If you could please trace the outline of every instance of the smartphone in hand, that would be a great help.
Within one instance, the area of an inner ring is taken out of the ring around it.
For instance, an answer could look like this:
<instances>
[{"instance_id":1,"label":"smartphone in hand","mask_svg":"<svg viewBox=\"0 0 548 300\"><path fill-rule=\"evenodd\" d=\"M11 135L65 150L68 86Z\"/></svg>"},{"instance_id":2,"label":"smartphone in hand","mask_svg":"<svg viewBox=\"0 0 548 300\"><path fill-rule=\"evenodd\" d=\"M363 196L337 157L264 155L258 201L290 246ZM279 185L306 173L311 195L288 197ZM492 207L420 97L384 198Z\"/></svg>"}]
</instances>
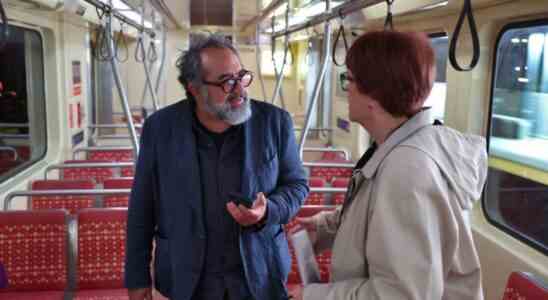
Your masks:
<instances>
[{"instance_id":1,"label":"smartphone in hand","mask_svg":"<svg viewBox=\"0 0 548 300\"><path fill-rule=\"evenodd\" d=\"M232 192L230 193L229 194L229 200L233 202L237 205L241 204L246 207L249 208L251 208L253 204L254 200L254 199L247 197L242 194L238 192Z\"/></svg>"}]
</instances>

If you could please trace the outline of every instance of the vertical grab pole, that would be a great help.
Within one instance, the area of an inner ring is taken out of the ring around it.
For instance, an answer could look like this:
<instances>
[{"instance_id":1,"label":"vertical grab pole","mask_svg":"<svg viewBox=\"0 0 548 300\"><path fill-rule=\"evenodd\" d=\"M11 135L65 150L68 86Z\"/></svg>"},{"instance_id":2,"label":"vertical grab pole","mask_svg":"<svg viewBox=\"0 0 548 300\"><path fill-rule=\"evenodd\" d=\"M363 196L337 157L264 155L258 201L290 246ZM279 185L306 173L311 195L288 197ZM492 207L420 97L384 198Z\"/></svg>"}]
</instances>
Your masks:
<instances>
[{"instance_id":1,"label":"vertical grab pole","mask_svg":"<svg viewBox=\"0 0 548 300\"><path fill-rule=\"evenodd\" d=\"M278 95L280 95L281 99L282 106L285 110L285 102L283 97L281 94L281 87L283 79L284 69L286 64L287 54L289 46L289 34L286 34L284 44L284 53L283 60L280 71L278 72L274 54L274 50L272 54L272 59L274 67L275 74L277 79L276 84L272 98L271 103L274 104ZM288 20L289 22L289 0L286 4L285 23L286 31L289 25ZM275 49L275 38L272 38L272 42L273 46L272 49Z\"/></svg>"},{"instance_id":2,"label":"vertical grab pole","mask_svg":"<svg viewBox=\"0 0 548 300\"><path fill-rule=\"evenodd\" d=\"M320 91L327 69L329 62L330 64L331 32L331 25L328 19L325 23L324 36L324 40L323 49L324 57L321 70L315 85L312 97L308 107L307 112L305 123L301 135L298 149L301 160L303 157L303 151L306 139L310 126L312 113L314 109L317 100L319 96ZM330 0L326 0L326 11L330 11Z\"/></svg>"},{"instance_id":3,"label":"vertical grab pole","mask_svg":"<svg viewBox=\"0 0 548 300\"><path fill-rule=\"evenodd\" d=\"M163 18L161 18L162 28L162 53L159 70L158 69L158 74L156 79L155 88L156 94L158 94L160 83L163 76L166 58L166 52L167 34L166 29Z\"/></svg>"},{"instance_id":4,"label":"vertical grab pole","mask_svg":"<svg viewBox=\"0 0 548 300\"><path fill-rule=\"evenodd\" d=\"M117 62L113 55L110 60L113 73L118 92L121 102L123 110L127 120L127 124L130 135L133 148L133 153L135 158L137 158L139 151L139 147L136 130L133 120L128 102L128 99L125 91L120 77L119 70ZM114 53L114 43L112 33L112 14L107 15L107 27L106 29L108 37L108 47L110 54ZM112 0L109 0L110 7L112 7Z\"/></svg>"},{"instance_id":5,"label":"vertical grab pole","mask_svg":"<svg viewBox=\"0 0 548 300\"><path fill-rule=\"evenodd\" d=\"M256 28L256 51L257 71L258 75L261 86L263 98L263 101L266 101L266 92L263 75L262 76L261 61L262 63L261 51L259 42L260 38L260 27L259 23L257 23Z\"/></svg>"},{"instance_id":6,"label":"vertical grab pole","mask_svg":"<svg viewBox=\"0 0 548 300\"><path fill-rule=\"evenodd\" d=\"M147 86L151 96L152 97L153 111L157 111L158 109L158 105L156 93L153 86L152 81L150 77L150 69L147 61L148 57L144 57L143 61L142 61L144 69L146 80L146 86ZM145 5L145 1L143 0L141 2L141 25L144 31ZM138 44L138 46L142 47L142 53L146 53L144 46L144 42ZM148 37L152 39L153 39L153 36Z\"/></svg>"}]
</instances>

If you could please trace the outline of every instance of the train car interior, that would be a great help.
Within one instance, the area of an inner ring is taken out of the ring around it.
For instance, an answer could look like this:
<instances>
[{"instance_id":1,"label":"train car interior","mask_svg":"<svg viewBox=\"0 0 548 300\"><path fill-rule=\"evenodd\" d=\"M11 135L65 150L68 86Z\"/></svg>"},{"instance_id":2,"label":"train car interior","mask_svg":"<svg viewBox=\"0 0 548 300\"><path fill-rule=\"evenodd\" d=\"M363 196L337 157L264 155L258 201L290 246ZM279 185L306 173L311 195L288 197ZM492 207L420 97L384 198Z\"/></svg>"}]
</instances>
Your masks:
<instances>
[{"instance_id":1,"label":"train car interior","mask_svg":"<svg viewBox=\"0 0 548 300\"><path fill-rule=\"evenodd\" d=\"M548 6L545 0L101 0L0 0L0 299L128 299L123 280L127 214L141 132L148 117L164 107L186 98L185 91L178 81L177 58L192 44L194 35L214 33L227 37L239 51L242 65L254 75L248 90L251 98L271 103L290 112L299 153L308 177L310 192L297 216L307 216L342 205L354 166L373 141L364 129L348 118L345 56L349 47L359 35L372 30L418 31L427 34L436 55L436 77L426 105L432 108L433 118L454 129L483 136L487 140L488 178L483 194L469 216L481 266L485 300L548 299ZM318 254L322 282L329 282L331 252ZM287 285L301 284L294 256ZM287 232L295 225L293 221L284 226ZM153 299L165 299L155 291Z\"/></svg>"}]
</instances>

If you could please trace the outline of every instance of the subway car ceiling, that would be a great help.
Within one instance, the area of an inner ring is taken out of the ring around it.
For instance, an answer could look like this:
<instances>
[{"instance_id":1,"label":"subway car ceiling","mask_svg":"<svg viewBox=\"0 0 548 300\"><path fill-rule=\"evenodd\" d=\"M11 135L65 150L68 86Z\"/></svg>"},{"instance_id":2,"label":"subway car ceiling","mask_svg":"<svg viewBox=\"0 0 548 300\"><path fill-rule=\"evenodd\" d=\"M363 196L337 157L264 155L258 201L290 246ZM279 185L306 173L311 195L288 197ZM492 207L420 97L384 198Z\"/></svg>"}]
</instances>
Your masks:
<instances>
[{"instance_id":1,"label":"subway car ceiling","mask_svg":"<svg viewBox=\"0 0 548 300\"><path fill-rule=\"evenodd\" d=\"M462 26L457 26L468 0L394 0L389 8L386 0L367 0L329 1L330 10L325 13L326 1L310 0L233 0L9 0L1 2L5 15L0 24L0 210L22 210L38 206L38 196L79 197L90 207L127 201L134 157L144 119L156 110L185 98L185 93L177 79L176 59L188 46L195 33L218 32L233 40L240 53L242 64L256 75L248 91L253 98L280 105L291 113L313 190L307 205L340 204L352 165L369 146L370 140L365 131L348 120L347 102L341 79L345 74L344 60L345 51L344 40L350 45L357 34L370 30L384 30L391 11L394 30L422 31L429 35L437 57L437 74L431 95L427 103L446 126L484 136L488 140L489 162L488 183L481 202L469 215L483 270L484 299L502 299L508 277L514 271L526 271L548 281L548 51L548 7L545 0L471 0L471 11L462 17ZM37 190L41 180L80 178L85 173L92 181L64 188L61 192ZM331 17L330 44L326 43L325 22L316 22L321 17ZM473 62L478 62L469 72L457 71L458 66L465 69ZM116 199L107 188L113 189L126 198ZM455 57L450 59L452 44Z\"/></svg>"}]
</instances>

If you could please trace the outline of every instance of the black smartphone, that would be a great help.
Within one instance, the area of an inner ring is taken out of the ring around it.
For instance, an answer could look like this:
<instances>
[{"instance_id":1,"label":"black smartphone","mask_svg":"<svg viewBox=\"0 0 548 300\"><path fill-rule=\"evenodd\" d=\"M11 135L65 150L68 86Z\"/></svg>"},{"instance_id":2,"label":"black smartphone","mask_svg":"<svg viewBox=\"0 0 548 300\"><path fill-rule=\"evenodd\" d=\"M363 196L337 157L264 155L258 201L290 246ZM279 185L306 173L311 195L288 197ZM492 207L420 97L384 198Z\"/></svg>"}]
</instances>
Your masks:
<instances>
[{"instance_id":1,"label":"black smartphone","mask_svg":"<svg viewBox=\"0 0 548 300\"><path fill-rule=\"evenodd\" d=\"M241 204L246 207L249 208L251 208L253 204L254 200L254 199L247 197L242 194L238 192L232 192L230 193L229 194L229 200L233 202L237 205Z\"/></svg>"}]
</instances>

